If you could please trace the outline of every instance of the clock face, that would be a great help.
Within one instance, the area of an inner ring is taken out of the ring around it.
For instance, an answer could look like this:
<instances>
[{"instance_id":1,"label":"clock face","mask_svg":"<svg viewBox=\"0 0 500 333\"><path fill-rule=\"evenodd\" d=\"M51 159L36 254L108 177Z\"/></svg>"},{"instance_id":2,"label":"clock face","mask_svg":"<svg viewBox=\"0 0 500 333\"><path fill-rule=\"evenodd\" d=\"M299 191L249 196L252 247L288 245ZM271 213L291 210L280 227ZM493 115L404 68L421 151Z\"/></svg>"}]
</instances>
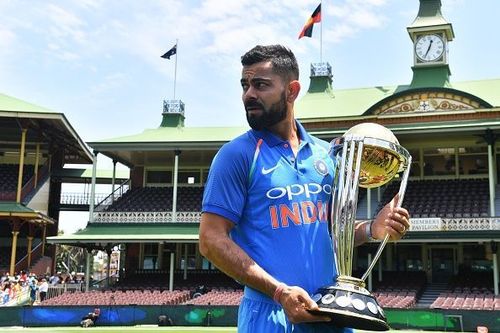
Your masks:
<instances>
[{"instance_id":1,"label":"clock face","mask_svg":"<svg viewBox=\"0 0 500 333\"><path fill-rule=\"evenodd\" d=\"M442 38L438 35L434 34L424 35L418 37L415 46L415 53L418 59L424 62L430 62L434 61L438 59L443 55L445 48L444 42Z\"/></svg>"}]
</instances>

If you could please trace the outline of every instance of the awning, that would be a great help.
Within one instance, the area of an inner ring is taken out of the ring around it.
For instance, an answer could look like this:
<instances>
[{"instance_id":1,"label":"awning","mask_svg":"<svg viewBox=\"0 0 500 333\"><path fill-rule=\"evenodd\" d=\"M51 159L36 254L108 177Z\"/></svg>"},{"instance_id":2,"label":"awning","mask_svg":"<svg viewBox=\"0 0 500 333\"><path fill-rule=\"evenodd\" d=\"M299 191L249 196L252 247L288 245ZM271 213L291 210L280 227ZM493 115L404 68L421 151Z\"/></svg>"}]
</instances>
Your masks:
<instances>
[{"instance_id":1,"label":"awning","mask_svg":"<svg viewBox=\"0 0 500 333\"><path fill-rule=\"evenodd\" d=\"M40 212L34 210L19 203L13 202L0 202L0 219L11 219L15 218L26 222L38 224L55 224L55 220L44 214Z\"/></svg>"},{"instance_id":2,"label":"awning","mask_svg":"<svg viewBox=\"0 0 500 333\"><path fill-rule=\"evenodd\" d=\"M109 244L134 243L153 243L157 242L172 243L198 243L199 223L146 223L89 223L86 228L73 234L47 237L47 242L51 244L62 244L82 247L86 247L90 245L105 246Z\"/></svg>"}]
</instances>

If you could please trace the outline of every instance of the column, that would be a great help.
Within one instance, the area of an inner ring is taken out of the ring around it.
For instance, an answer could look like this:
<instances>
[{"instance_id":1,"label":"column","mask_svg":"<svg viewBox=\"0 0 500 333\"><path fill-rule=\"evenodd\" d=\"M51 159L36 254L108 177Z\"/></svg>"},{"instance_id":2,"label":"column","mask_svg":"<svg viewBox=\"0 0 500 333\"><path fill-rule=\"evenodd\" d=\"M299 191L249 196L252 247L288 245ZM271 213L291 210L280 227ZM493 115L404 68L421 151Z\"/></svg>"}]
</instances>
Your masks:
<instances>
[{"instance_id":1,"label":"column","mask_svg":"<svg viewBox=\"0 0 500 333\"><path fill-rule=\"evenodd\" d=\"M423 148L420 148L419 151L419 163L420 179L423 179L424 177L424 163L425 165L424 157L424 153Z\"/></svg>"},{"instance_id":2,"label":"column","mask_svg":"<svg viewBox=\"0 0 500 333\"><path fill-rule=\"evenodd\" d=\"M32 249L32 244L34 237L32 236L28 236L27 239L28 242L27 247L27 263L28 269L31 265Z\"/></svg>"},{"instance_id":3,"label":"column","mask_svg":"<svg viewBox=\"0 0 500 333\"><path fill-rule=\"evenodd\" d=\"M114 203L115 182L116 174L116 167L117 161L115 160L113 160L113 167L112 180L111 197L112 202Z\"/></svg>"},{"instance_id":4,"label":"column","mask_svg":"<svg viewBox=\"0 0 500 333\"><path fill-rule=\"evenodd\" d=\"M37 188L38 176L39 161L40 149L40 145L38 142L36 145L35 166L34 169L34 188Z\"/></svg>"},{"instance_id":5,"label":"column","mask_svg":"<svg viewBox=\"0 0 500 333\"><path fill-rule=\"evenodd\" d=\"M166 269L163 266L163 260L164 244L162 241L160 244L159 242L158 251L157 261L158 263L158 269L161 270Z\"/></svg>"},{"instance_id":6,"label":"column","mask_svg":"<svg viewBox=\"0 0 500 333\"><path fill-rule=\"evenodd\" d=\"M492 242L491 246L492 250L493 271L494 294L499 296L499 277L498 262L498 258L497 254L498 252L498 248L496 242Z\"/></svg>"},{"instance_id":7,"label":"column","mask_svg":"<svg viewBox=\"0 0 500 333\"><path fill-rule=\"evenodd\" d=\"M188 245L187 242L184 246L184 270L183 279L186 280L187 280L187 276L188 258Z\"/></svg>"},{"instance_id":8,"label":"column","mask_svg":"<svg viewBox=\"0 0 500 333\"><path fill-rule=\"evenodd\" d=\"M42 244L41 255L44 256L45 254L46 238L47 225L44 222L43 226L42 235Z\"/></svg>"},{"instance_id":9,"label":"column","mask_svg":"<svg viewBox=\"0 0 500 333\"><path fill-rule=\"evenodd\" d=\"M177 198L178 175L178 168L179 156L182 152L179 150L175 150L174 165L173 193L172 204L172 222L176 222L177 220L176 214Z\"/></svg>"},{"instance_id":10,"label":"column","mask_svg":"<svg viewBox=\"0 0 500 333\"><path fill-rule=\"evenodd\" d=\"M110 285L110 273L111 255L112 251L111 246L109 243L107 247L106 248L107 260L107 264L106 281L106 287L109 287Z\"/></svg>"},{"instance_id":11,"label":"column","mask_svg":"<svg viewBox=\"0 0 500 333\"><path fill-rule=\"evenodd\" d=\"M169 291L173 291L174 273L174 266L175 256L174 252L171 252L170 255L170 265L169 282Z\"/></svg>"},{"instance_id":12,"label":"column","mask_svg":"<svg viewBox=\"0 0 500 333\"><path fill-rule=\"evenodd\" d=\"M16 202L19 203L21 202L22 188L23 172L24 162L25 146L27 129L22 129L21 143L20 152L19 162L18 179L16 198Z\"/></svg>"},{"instance_id":13,"label":"column","mask_svg":"<svg viewBox=\"0 0 500 333\"><path fill-rule=\"evenodd\" d=\"M90 283L90 262L92 250L88 248L86 248L86 263L85 282L85 292L87 292L89 291Z\"/></svg>"},{"instance_id":14,"label":"column","mask_svg":"<svg viewBox=\"0 0 500 333\"><path fill-rule=\"evenodd\" d=\"M97 158L98 152L94 150L93 162L92 175L91 186L91 190L89 206L89 221L91 224L94 220L94 215L95 195L96 175Z\"/></svg>"},{"instance_id":15,"label":"column","mask_svg":"<svg viewBox=\"0 0 500 333\"><path fill-rule=\"evenodd\" d=\"M493 167L493 150L492 145L490 142L488 145L488 163L489 183L490 211L490 216L495 216L495 177Z\"/></svg>"},{"instance_id":16,"label":"column","mask_svg":"<svg viewBox=\"0 0 500 333\"><path fill-rule=\"evenodd\" d=\"M13 228L12 235L12 236L11 257L9 275L10 273L10 276L14 276L15 274L16 256L17 246L17 241L19 233L19 227L18 223L15 223Z\"/></svg>"}]
</instances>

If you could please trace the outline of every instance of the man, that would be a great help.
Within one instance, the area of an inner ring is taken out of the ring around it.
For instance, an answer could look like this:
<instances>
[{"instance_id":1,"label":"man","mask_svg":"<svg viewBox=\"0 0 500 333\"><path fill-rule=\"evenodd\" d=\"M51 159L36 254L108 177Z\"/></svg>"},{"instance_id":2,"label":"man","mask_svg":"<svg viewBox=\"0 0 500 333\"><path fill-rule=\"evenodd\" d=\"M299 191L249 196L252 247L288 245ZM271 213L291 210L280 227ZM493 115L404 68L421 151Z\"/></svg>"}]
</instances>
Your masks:
<instances>
[{"instance_id":1,"label":"man","mask_svg":"<svg viewBox=\"0 0 500 333\"><path fill-rule=\"evenodd\" d=\"M37 294L37 290L39 289L37 280L33 275L29 280L30 301L30 303L32 306L36 302Z\"/></svg>"},{"instance_id":2,"label":"man","mask_svg":"<svg viewBox=\"0 0 500 333\"><path fill-rule=\"evenodd\" d=\"M44 278L42 278L41 283L39 287L39 290L40 302L43 302L46 298L47 293L48 291L49 285L46 279Z\"/></svg>"},{"instance_id":3,"label":"man","mask_svg":"<svg viewBox=\"0 0 500 333\"><path fill-rule=\"evenodd\" d=\"M309 312L318 308L310 296L319 287L332 284L336 275L331 241L328 231L328 212L335 166L328 154L328 144L309 135L294 117L294 103L300 91L298 66L294 55L289 49L279 45L257 46L242 56L242 98L251 130L223 146L214 159L205 189L200 228L200 252L223 272L245 285L244 297L240 305L237 332L343 332L351 329L335 328L328 316L314 315ZM407 210L395 207L394 202L384 208L370 228L356 227L355 242L360 245L370 236L381 240L388 231L393 240L401 238L409 224ZM367 235L365 229L373 235Z\"/></svg>"}]
</instances>

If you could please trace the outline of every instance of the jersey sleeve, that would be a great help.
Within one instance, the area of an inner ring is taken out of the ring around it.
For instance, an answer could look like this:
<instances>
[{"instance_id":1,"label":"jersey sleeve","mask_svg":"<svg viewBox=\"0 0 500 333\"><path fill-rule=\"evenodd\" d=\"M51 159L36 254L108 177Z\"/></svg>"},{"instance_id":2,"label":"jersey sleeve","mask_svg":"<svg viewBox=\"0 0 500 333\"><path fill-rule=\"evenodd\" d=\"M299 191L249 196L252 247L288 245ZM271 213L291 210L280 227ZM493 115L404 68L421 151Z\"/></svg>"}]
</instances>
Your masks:
<instances>
[{"instance_id":1,"label":"jersey sleeve","mask_svg":"<svg viewBox=\"0 0 500 333\"><path fill-rule=\"evenodd\" d=\"M241 217L245 204L247 193L247 182L249 171L249 155L248 144L243 143L237 139L223 146L215 156L209 171L209 175L205 187L202 205L202 212L207 212L219 215L237 224Z\"/></svg>"}]
</instances>

